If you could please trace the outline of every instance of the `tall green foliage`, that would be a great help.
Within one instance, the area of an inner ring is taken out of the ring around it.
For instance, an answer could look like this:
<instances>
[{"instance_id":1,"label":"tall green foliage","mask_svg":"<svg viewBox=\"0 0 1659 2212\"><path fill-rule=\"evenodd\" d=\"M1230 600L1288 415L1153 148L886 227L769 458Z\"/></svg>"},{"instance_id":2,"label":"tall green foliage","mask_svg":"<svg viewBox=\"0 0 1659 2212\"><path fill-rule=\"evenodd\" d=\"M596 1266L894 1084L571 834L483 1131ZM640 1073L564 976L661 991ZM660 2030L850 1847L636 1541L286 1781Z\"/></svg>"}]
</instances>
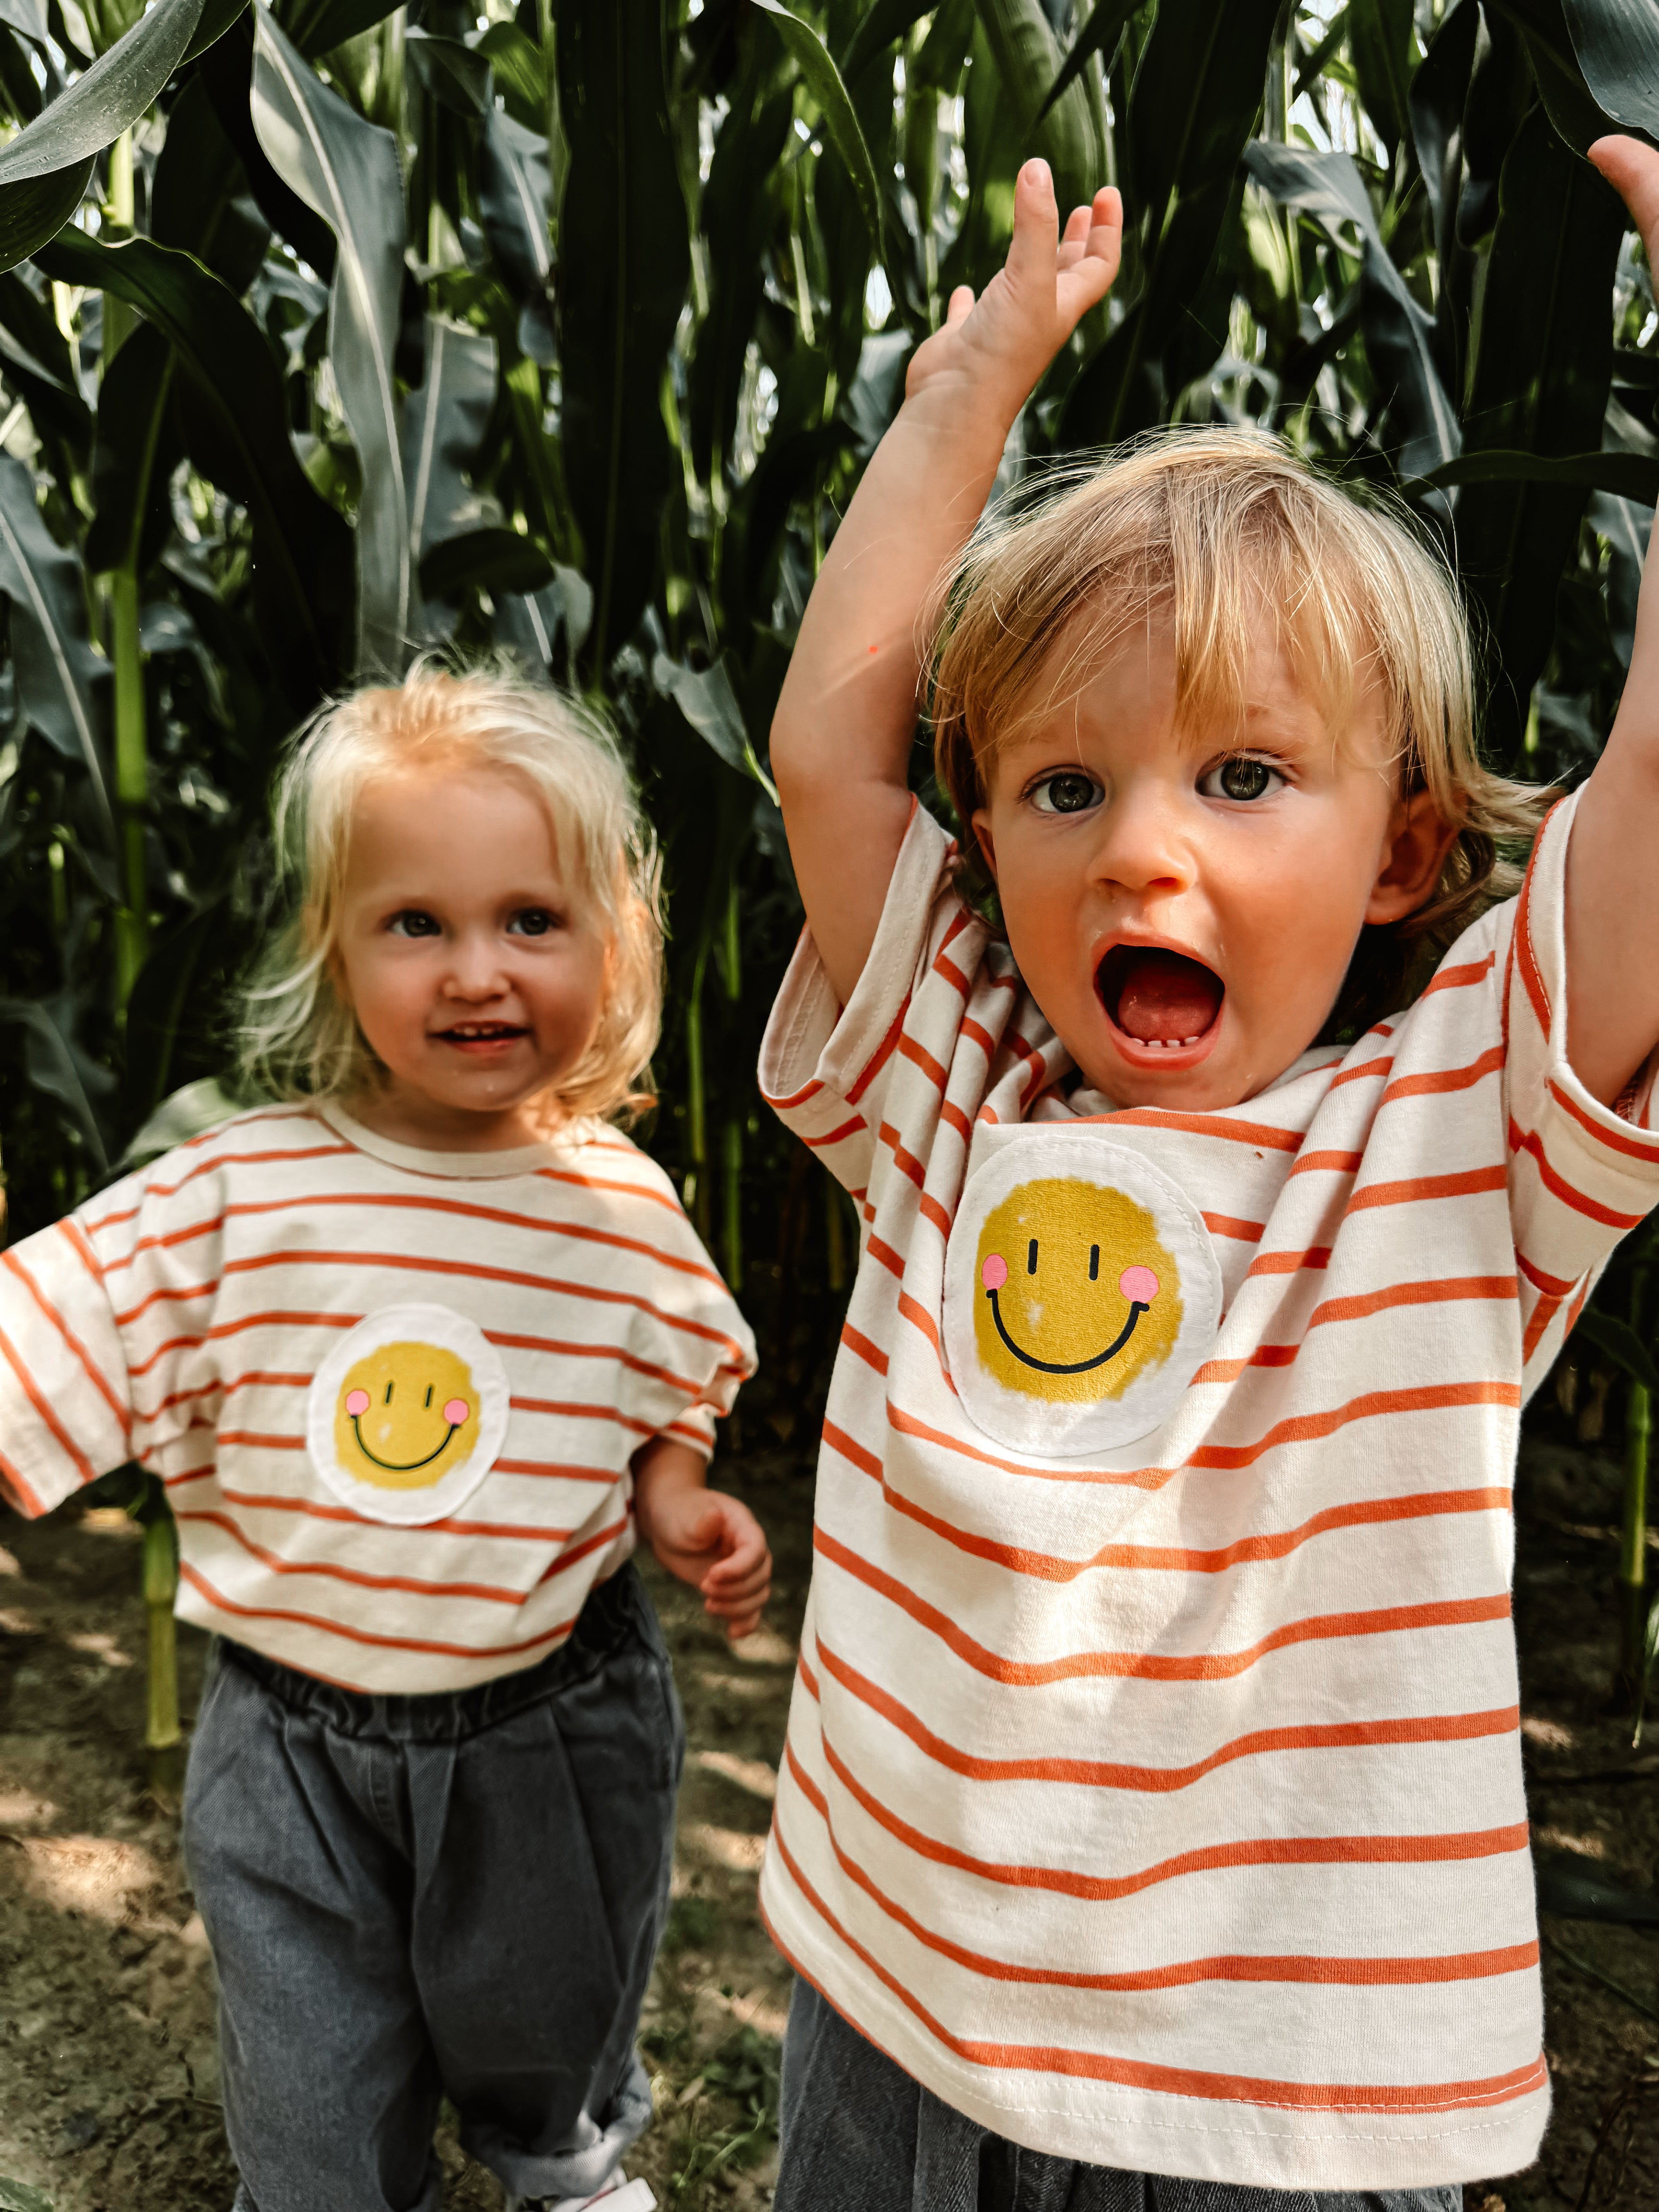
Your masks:
<instances>
[{"instance_id":1,"label":"tall green foliage","mask_svg":"<svg viewBox=\"0 0 1659 2212\"><path fill-rule=\"evenodd\" d=\"M1505 766L1571 775L1593 758L1618 697L1659 463L1654 290L1615 199L1580 155L1609 119L1659 127L1659 15L1646 0L416 0L390 13L376 0L0 0L0 1128L13 1234L46 1220L110 1170L168 1093L222 1066L224 991L261 925L267 779L283 734L329 691L429 648L497 647L608 702L632 745L669 858L672 984L653 1143L732 1271L817 1249L837 1268L842 1233L753 1114L752 1048L798 917L764 744L796 623L835 521L901 395L905 358L957 283L983 283L1005 250L1018 162L1042 150L1069 203L1113 177L1129 207L1124 276L1028 409L1008 470L1180 418L1270 424L1334 471L1403 490L1453 546L1488 650L1487 744Z\"/></svg>"}]
</instances>

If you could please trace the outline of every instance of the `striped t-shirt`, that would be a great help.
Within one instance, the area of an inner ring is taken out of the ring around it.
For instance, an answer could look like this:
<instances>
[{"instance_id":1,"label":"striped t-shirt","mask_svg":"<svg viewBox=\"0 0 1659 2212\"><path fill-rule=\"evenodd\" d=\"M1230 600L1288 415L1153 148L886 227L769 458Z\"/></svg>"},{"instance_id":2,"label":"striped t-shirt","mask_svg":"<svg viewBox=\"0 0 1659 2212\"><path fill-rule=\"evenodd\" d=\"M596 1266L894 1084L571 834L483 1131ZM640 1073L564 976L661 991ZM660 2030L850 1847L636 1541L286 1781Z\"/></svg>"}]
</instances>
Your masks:
<instances>
[{"instance_id":1,"label":"striped t-shirt","mask_svg":"<svg viewBox=\"0 0 1659 2212\"><path fill-rule=\"evenodd\" d=\"M771 1103L849 1188L864 1219L862 1258L834 1375L819 1465L813 1585L761 1896L780 1948L854 2025L947 2103L1025 2146L1103 2165L1289 2189L1404 2188L1505 2173L1533 2159L1549 2106L1510 1601L1512 1473L1522 1401L1546 1372L1607 1252L1659 1197L1659 1143L1590 1097L1565 1060L1562 892L1571 801L1545 827L1521 898L1493 908L1458 941L1416 1005L1344 1048L1314 1048L1259 1096L1224 1111L1124 1110L1064 1084L1071 1065L1008 957L954 890L947 840L921 811L908 830L872 954L844 1012L805 939L770 1020L761 1077Z\"/></svg>"},{"instance_id":2,"label":"striped t-shirt","mask_svg":"<svg viewBox=\"0 0 1659 2212\"><path fill-rule=\"evenodd\" d=\"M632 1552L630 1455L659 1433L710 1453L714 1424L755 1363L750 1334L660 1170L615 1128L586 1121L551 1143L508 1152L435 1154L390 1142L329 1105L252 1110L167 1154L0 1255L0 1487L27 1514L46 1511L101 1473L135 1459L164 1480L181 1546L179 1615L316 1675L363 1691L417 1694L466 1686L535 1663L570 1633L588 1590Z\"/></svg>"}]
</instances>

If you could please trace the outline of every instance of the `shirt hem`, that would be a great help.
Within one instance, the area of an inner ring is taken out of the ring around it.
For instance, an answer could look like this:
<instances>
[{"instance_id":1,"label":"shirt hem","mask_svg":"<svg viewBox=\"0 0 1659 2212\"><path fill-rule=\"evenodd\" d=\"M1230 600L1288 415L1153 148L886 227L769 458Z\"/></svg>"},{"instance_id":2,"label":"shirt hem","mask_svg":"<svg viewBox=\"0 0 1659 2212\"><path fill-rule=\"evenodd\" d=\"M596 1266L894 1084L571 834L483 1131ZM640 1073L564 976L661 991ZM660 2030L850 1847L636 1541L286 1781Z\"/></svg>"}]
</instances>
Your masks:
<instances>
[{"instance_id":1,"label":"shirt hem","mask_svg":"<svg viewBox=\"0 0 1659 2212\"><path fill-rule=\"evenodd\" d=\"M1551 2098L1547 2083L1514 2100L1501 2111L1460 2121L1445 2112L1322 2112L1300 2126L1291 2109L1264 2104L1229 2103L1218 2108L1203 2100L1108 2085L1092 2085L1093 2110L1066 2094L1076 2086L1059 2075L1039 2077L1056 2102L1006 2101L987 2094L987 2073L956 2065L875 1977L825 1942L822 1929L806 1917L769 1851L761 1876L760 1910L769 1933L784 1959L857 2031L933 2094L972 2120L1027 2148L1081 2162L1262 2189L1334 2191L1423 2189L1499 2178L1533 2164L1547 2122Z\"/></svg>"}]
</instances>

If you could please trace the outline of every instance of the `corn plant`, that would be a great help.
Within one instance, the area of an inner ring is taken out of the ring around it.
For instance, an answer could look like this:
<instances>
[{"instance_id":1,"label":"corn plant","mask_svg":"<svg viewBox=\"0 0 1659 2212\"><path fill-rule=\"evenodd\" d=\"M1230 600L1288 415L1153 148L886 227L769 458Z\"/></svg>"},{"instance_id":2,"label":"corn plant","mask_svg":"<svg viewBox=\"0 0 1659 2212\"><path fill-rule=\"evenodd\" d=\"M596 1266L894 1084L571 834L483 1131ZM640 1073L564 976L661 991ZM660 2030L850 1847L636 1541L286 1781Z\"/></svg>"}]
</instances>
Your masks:
<instances>
[{"instance_id":1,"label":"corn plant","mask_svg":"<svg viewBox=\"0 0 1659 2212\"><path fill-rule=\"evenodd\" d=\"M1593 760L1618 700L1658 472L1659 317L1644 258L1582 149L1607 128L1659 129L1659 15L1648 0L0 0L0 1127L11 1234L35 1228L170 1133L225 1064L225 993L264 922L267 783L283 734L326 694L426 652L496 648L605 702L630 744L668 858L672 984L652 1143L735 1284L770 1309L787 1371L814 1283L845 1283L852 1224L753 1107L753 1048L799 916L766 762L766 732L803 605L837 517L901 397L905 362L958 283L985 283L1006 248L1017 165L1042 153L1067 206L1116 180L1129 209L1123 278L1044 379L1010 446L1006 476L1176 420L1265 424L1334 472L1402 494L1451 547L1486 648L1485 742L1502 766L1571 780ZM146 1594L166 1578L161 1539L149 1536Z\"/></svg>"}]
</instances>

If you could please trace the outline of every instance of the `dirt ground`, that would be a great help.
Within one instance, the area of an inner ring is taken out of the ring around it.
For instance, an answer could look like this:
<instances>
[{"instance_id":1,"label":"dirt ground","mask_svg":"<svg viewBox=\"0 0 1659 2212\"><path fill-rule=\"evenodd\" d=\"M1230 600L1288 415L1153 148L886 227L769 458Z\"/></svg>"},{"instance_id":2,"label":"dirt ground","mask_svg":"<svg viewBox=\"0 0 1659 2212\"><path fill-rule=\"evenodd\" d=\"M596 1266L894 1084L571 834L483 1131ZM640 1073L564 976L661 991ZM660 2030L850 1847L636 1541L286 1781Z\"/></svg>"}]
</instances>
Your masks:
<instances>
[{"instance_id":1,"label":"dirt ground","mask_svg":"<svg viewBox=\"0 0 1659 2212\"><path fill-rule=\"evenodd\" d=\"M33 1524L0 1516L0 2212L228 2212L234 2186L218 2100L210 1962L179 1861L173 1806L152 1789L142 1748L143 1626L135 1536L119 1513L93 1509ZM672 1915L641 2033L656 2090L656 2120L632 2163L675 2212L757 2212L770 2202L777 2060L789 1984L759 1924L754 1902L809 1565L810 1478L799 1449L751 1455L719 1475L747 1495L773 1534L779 1584L766 1627L733 1650L706 1624L696 1600L649 1570L677 1666L690 1730ZM1539 1849L1630 1888L1648 1891L1659 1871L1659 1751L1632 1753L1629 1723L1608 1705L1618 1472L1610 1461L1547 1442L1529 1445L1521 1481L1517 1604L1534 1820ZM1547 1918L1547 2048L1555 2085L1555 2118L1537 2167L1468 2191L1468 2212L1634 2212L1659 2205L1659 1931ZM452 2212L497 2212L501 2193L443 2131L439 2137ZM181 1632L185 1711L198 1692L204 1640Z\"/></svg>"}]
</instances>

